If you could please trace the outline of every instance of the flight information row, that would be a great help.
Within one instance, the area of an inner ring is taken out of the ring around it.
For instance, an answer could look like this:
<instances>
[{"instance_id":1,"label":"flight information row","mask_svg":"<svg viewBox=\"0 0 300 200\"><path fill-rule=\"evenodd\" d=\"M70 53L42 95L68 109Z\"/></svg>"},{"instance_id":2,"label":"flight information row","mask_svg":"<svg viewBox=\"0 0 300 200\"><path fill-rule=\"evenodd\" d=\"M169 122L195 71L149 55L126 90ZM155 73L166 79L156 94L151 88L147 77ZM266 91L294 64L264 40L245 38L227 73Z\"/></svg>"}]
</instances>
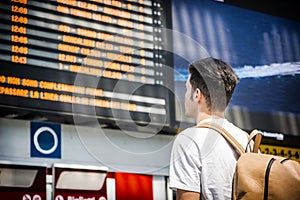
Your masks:
<instances>
[{"instance_id":1,"label":"flight information row","mask_svg":"<svg viewBox=\"0 0 300 200\"><path fill-rule=\"evenodd\" d=\"M144 112L163 115L166 111L162 108L152 108L152 104L151 106L142 105L142 104L149 103L158 105L165 106L166 103L164 99L155 98L136 95L128 95L124 93L105 91L101 89L94 88L55 82L24 78L12 76L6 76L0 74L0 84L4 84L6 85L0 86L0 95L15 96L26 98L60 102L74 104L78 104L90 106L94 106L104 108L108 108L126 110L138 112Z\"/></svg>"},{"instance_id":2,"label":"flight information row","mask_svg":"<svg viewBox=\"0 0 300 200\"><path fill-rule=\"evenodd\" d=\"M94 26L94 24L99 24L99 22L102 22L100 27L104 28L113 27L112 29L113 33L117 34L119 28L134 29L138 31L153 32L153 24L158 26L163 24L158 17L158 10L153 17L152 10L150 10L151 15L134 14L130 12L116 10L110 7L104 6L101 7L101 12L90 10L86 10L70 7L64 4L52 4L55 3L51 1L47 2L43 2L31 0L26 4L17 4L17 5L1 2L1 8L7 11L13 10L12 12L22 15L27 15L27 17L35 18L36 17L42 18L46 18L50 20L74 24L78 24L77 21L82 25L87 27ZM157 19L154 17L157 16ZM58 18L57 16L61 16Z\"/></svg>"},{"instance_id":3,"label":"flight information row","mask_svg":"<svg viewBox=\"0 0 300 200\"><path fill-rule=\"evenodd\" d=\"M136 82L148 84L163 84L162 80L158 82L154 77L146 76L141 74L131 73L130 72L124 73L107 69L101 69L95 68L79 65L70 64L66 64L59 62L53 62L44 60L40 60L26 57L27 56L12 55L0 54L0 60L5 61L21 64L25 65L26 64L39 67L43 66L47 66L49 68L55 69L73 72L83 74L99 77L125 81ZM107 66L112 68L117 67L115 68L120 68L124 70L130 70L130 66L123 65L123 66L118 63L109 63L108 61ZM140 69L138 70L144 71L144 68L138 68L134 67L135 70ZM66 55L57 55L63 57ZM164 76L161 73L160 76ZM0 48L1 51L1 48L3 45Z\"/></svg>"}]
</instances>

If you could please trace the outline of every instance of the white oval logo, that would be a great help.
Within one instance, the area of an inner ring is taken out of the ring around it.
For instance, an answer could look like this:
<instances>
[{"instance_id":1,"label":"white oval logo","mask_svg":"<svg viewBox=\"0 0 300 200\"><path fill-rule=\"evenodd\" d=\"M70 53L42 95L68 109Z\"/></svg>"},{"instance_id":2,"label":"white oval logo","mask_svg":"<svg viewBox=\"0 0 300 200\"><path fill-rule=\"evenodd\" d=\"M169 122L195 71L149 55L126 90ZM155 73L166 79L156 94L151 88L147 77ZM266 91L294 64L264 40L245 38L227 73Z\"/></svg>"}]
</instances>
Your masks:
<instances>
[{"instance_id":1,"label":"white oval logo","mask_svg":"<svg viewBox=\"0 0 300 200\"><path fill-rule=\"evenodd\" d=\"M48 127L40 127L34 134L34 136L33 141L34 139L34 144L37 150L41 153L46 154L50 154L54 152L58 146L58 138L54 130ZM38 138L41 133L45 132L45 131L49 132L53 137L54 141L54 143L52 147L50 149L46 150L42 148L41 147L38 141Z\"/></svg>"}]
</instances>

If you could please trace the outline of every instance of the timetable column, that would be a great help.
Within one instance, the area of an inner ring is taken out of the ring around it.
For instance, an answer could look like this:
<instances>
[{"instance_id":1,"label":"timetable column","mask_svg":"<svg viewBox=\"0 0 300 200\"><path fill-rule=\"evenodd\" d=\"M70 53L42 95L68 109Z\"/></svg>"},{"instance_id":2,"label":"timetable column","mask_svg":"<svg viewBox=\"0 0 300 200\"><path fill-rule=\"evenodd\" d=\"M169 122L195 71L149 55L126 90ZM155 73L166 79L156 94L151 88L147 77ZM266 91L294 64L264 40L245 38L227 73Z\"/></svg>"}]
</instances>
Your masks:
<instances>
[{"instance_id":1,"label":"timetable column","mask_svg":"<svg viewBox=\"0 0 300 200\"><path fill-rule=\"evenodd\" d=\"M11 53L12 51L11 60L12 62L22 64L27 64L27 61L28 47L26 46L28 42L28 39L26 35L26 26L28 23L27 13L28 11L26 5L27 7L27 0L11 0L11 23L12 21L11 30L12 34L11 35L11 41L13 42L11 46Z\"/></svg>"}]
</instances>

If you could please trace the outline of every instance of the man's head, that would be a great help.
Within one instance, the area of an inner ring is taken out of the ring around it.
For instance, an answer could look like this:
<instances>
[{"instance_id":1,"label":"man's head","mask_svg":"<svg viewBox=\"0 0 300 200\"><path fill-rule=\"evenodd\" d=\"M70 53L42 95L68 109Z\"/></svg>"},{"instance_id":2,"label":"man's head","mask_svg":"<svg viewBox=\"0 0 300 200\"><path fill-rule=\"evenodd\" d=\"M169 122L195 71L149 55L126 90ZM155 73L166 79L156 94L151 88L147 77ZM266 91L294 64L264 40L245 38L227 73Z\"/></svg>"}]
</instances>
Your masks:
<instances>
[{"instance_id":1,"label":"man's head","mask_svg":"<svg viewBox=\"0 0 300 200\"><path fill-rule=\"evenodd\" d=\"M191 117L195 117L193 112L200 112L196 108L199 101L206 103L202 104L206 106L205 111L211 114L218 112L224 112L229 102L234 91L235 87L239 80L237 76L234 72L231 66L224 62L215 58L209 57L194 62L190 64L189 69L189 78L186 84L187 89L186 94L185 104L187 116ZM200 99L199 100L199 96L204 98Z\"/></svg>"}]
</instances>

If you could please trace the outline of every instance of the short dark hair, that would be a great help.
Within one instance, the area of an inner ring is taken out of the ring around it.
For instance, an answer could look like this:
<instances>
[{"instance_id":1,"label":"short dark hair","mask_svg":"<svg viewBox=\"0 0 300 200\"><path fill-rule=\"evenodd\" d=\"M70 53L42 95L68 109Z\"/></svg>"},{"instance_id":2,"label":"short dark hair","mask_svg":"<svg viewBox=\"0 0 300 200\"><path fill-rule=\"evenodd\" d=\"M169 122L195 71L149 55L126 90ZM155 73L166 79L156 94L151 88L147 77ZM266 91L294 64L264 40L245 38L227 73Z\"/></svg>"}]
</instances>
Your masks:
<instances>
[{"instance_id":1,"label":"short dark hair","mask_svg":"<svg viewBox=\"0 0 300 200\"><path fill-rule=\"evenodd\" d=\"M189 65L190 83L192 87L193 92L198 88L204 96L205 100L206 100L207 106L211 112L216 111L224 111L226 108L231 98L235 88L239 80L238 76L235 73L230 65L223 61L212 57L201 59L194 62Z\"/></svg>"}]
</instances>

